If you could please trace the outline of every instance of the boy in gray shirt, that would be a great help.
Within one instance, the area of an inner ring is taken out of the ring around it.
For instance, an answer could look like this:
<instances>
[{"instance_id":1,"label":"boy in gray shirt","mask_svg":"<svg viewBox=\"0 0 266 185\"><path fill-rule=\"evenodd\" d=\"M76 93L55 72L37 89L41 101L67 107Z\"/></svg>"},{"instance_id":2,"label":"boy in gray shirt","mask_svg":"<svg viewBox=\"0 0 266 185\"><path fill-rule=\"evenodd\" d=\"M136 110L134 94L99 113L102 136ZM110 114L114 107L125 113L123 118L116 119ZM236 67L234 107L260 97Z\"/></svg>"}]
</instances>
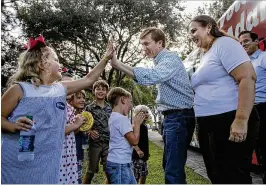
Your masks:
<instances>
[{"instance_id":1,"label":"boy in gray shirt","mask_svg":"<svg viewBox=\"0 0 266 185\"><path fill-rule=\"evenodd\" d=\"M131 125L130 121L127 116L129 112L132 107L132 97L130 93L124 89L119 87L115 87L109 91L107 98L112 107L112 111L111 115L109 119L110 139L109 144L109 153L107 158L107 162L106 171L108 180L110 184L136 184L136 181L134 177L132 162L132 156L133 146L137 145L139 141L140 124L142 123L145 117L144 114L141 113L135 116L133 125Z\"/></svg>"}]
</instances>

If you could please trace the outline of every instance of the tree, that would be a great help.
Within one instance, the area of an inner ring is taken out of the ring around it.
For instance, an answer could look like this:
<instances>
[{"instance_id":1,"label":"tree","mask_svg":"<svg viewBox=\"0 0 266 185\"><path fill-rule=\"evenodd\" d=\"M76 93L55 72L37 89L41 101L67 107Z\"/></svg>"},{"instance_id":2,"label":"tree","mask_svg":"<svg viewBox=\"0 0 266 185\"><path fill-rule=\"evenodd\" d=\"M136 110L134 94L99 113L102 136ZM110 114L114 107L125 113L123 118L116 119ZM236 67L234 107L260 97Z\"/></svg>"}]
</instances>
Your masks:
<instances>
[{"instance_id":1,"label":"tree","mask_svg":"<svg viewBox=\"0 0 266 185\"><path fill-rule=\"evenodd\" d=\"M18 56L22 49L20 41L19 41L14 35L10 32L20 25L19 24L17 17L16 19L17 1L13 0L4 0L2 1L1 2L1 30L2 28L1 35L1 66L2 70L1 75L1 91L3 92L4 88L6 85L8 78L14 73L17 66L17 60Z\"/></svg>"},{"instance_id":2,"label":"tree","mask_svg":"<svg viewBox=\"0 0 266 185\"><path fill-rule=\"evenodd\" d=\"M178 28L182 27L183 23L181 12L183 9L178 0L138 0L134 1L128 0L121 1L109 0L61 0L39 1L29 0L24 2L23 6L19 10L18 16L22 23L25 36L35 36L42 33L51 44L58 54L60 61L67 67L73 68L76 72L82 76L97 64L103 55L107 44L108 39L112 34L116 42L118 59L127 64L134 66L140 62L143 58L140 53L141 52L138 46L138 36L142 29L149 26L161 26L167 34L169 41L175 41L180 32ZM125 75L115 69L111 68L102 74L102 78L110 84L114 81L116 86L120 86Z\"/></svg>"},{"instance_id":3,"label":"tree","mask_svg":"<svg viewBox=\"0 0 266 185\"><path fill-rule=\"evenodd\" d=\"M208 14L212 17L217 21L219 20L219 19L233 3L236 0L223 0L221 1L215 0L212 4L211 3L207 9L208 10Z\"/></svg>"}]
</instances>

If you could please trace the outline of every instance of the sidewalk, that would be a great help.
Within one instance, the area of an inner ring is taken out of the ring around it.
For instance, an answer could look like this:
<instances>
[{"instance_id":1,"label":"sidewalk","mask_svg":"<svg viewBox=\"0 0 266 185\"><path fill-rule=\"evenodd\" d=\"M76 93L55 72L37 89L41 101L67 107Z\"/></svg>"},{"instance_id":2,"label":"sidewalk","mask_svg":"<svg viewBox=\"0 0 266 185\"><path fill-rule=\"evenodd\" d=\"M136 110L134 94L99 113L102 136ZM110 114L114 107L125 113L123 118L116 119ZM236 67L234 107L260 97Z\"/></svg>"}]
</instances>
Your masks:
<instances>
[{"instance_id":1,"label":"sidewalk","mask_svg":"<svg viewBox=\"0 0 266 185\"><path fill-rule=\"evenodd\" d=\"M192 150L188 150L188 156L186 164L186 166L190 168L196 173L202 176L207 179L208 179L204 163L201 154ZM148 132L149 136L149 140L156 144L158 146L163 148L164 147L164 143L163 142L162 137L157 131L153 131L149 130ZM256 174L252 173L253 183L254 184L262 184L262 180L260 176Z\"/></svg>"}]
</instances>

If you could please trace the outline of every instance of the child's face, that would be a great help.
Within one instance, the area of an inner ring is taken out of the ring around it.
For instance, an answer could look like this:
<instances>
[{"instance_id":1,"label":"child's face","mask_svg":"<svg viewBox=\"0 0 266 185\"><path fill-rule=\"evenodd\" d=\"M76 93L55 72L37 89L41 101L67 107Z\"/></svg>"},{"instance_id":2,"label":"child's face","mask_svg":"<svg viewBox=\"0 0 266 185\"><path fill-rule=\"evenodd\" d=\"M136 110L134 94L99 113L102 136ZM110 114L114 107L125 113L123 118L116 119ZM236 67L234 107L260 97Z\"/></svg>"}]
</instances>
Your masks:
<instances>
[{"instance_id":1,"label":"child's face","mask_svg":"<svg viewBox=\"0 0 266 185\"><path fill-rule=\"evenodd\" d=\"M79 94L77 95L79 96L74 95L73 100L72 99L71 103L74 108L80 109L84 109L85 105L85 96L81 93Z\"/></svg>"},{"instance_id":2,"label":"child's face","mask_svg":"<svg viewBox=\"0 0 266 185\"><path fill-rule=\"evenodd\" d=\"M49 64L49 66L48 67L51 74L51 78L55 81L60 79L62 77L61 74L61 69L58 58L55 52L51 49L50 48L50 52L47 58L47 60Z\"/></svg>"},{"instance_id":3,"label":"child's face","mask_svg":"<svg viewBox=\"0 0 266 185\"><path fill-rule=\"evenodd\" d=\"M96 99L100 100L104 100L105 99L108 92L106 87L101 86L97 86L99 87L96 87L94 91L95 97Z\"/></svg>"}]
</instances>

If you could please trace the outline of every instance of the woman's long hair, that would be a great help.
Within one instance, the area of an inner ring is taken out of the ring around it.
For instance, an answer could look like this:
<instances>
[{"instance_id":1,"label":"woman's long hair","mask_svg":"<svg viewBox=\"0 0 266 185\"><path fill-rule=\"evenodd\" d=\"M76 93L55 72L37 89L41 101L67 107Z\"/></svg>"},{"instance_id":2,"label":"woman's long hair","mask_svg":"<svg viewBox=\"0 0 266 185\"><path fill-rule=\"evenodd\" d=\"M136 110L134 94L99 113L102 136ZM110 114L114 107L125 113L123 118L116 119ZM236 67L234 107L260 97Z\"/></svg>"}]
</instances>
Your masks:
<instances>
[{"instance_id":1,"label":"woman's long hair","mask_svg":"<svg viewBox=\"0 0 266 185\"><path fill-rule=\"evenodd\" d=\"M207 15L200 15L195 17L190 21L192 22L196 22L200 23L202 27L205 27L209 25L211 26L210 34L214 37L216 38L224 36L228 36L226 32L223 30L219 29L217 24L213 18Z\"/></svg>"}]
</instances>

